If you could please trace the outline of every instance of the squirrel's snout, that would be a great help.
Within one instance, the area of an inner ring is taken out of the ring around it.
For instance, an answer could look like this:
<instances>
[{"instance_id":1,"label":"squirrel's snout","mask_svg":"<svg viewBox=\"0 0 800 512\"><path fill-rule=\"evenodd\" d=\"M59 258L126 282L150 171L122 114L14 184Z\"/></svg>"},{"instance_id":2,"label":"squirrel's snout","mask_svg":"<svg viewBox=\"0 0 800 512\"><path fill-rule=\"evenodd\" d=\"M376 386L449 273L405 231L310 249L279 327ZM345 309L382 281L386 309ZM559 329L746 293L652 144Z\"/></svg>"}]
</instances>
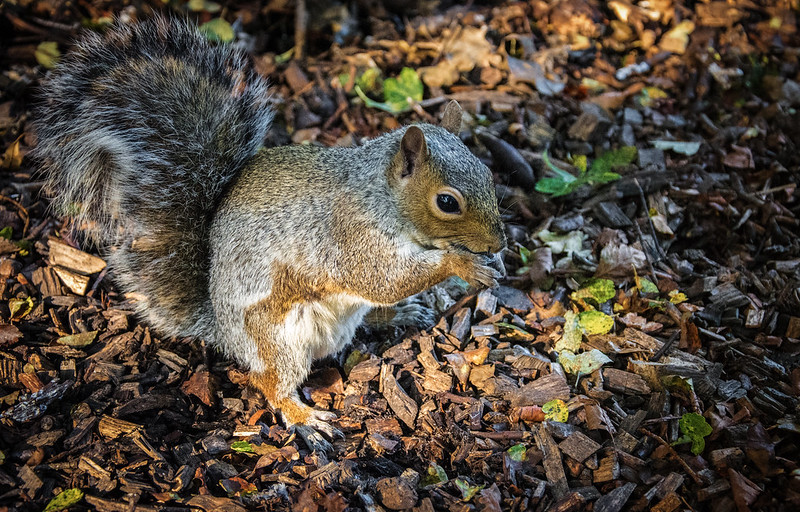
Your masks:
<instances>
[{"instance_id":1,"label":"squirrel's snout","mask_svg":"<svg viewBox=\"0 0 800 512\"><path fill-rule=\"evenodd\" d=\"M498 227L495 237L495 239L489 247L487 252L493 253L497 253L503 250L507 247L507 240L502 225Z\"/></svg>"}]
</instances>

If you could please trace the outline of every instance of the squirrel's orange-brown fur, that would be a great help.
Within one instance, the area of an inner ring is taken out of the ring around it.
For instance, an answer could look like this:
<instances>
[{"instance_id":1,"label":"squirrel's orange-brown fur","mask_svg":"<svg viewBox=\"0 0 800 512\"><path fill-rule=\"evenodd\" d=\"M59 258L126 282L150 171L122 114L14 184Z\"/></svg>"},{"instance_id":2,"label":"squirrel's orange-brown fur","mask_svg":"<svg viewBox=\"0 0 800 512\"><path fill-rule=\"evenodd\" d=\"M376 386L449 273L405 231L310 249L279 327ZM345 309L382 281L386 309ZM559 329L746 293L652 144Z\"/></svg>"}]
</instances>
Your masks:
<instances>
[{"instance_id":1,"label":"squirrel's orange-brown fur","mask_svg":"<svg viewBox=\"0 0 800 512\"><path fill-rule=\"evenodd\" d=\"M95 227L94 237L111 248L108 254L115 279L124 291L140 296L139 314L164 334L203 337L250 371L250 382L315 449L328 447L317 431L333 434L332 414L303 405L297 392L313 360L342 350L370 308L390 306L455 274L475 286L491 286L500 275L496 255L506 245L490 172L457 138L462 111L454 101L445 109L443 126L423 124L402 128L352 148L293 146L258 150L271 120L264 81L246 68L244 56L229 46L212 46L187 22L157 17L134 26L115 25L104 34L87 36L48 79L36 126L39 138L38 156L50 183L59 193L55 205L65 209L81 208L77 219Z\"/></svg>"}]
</instances>

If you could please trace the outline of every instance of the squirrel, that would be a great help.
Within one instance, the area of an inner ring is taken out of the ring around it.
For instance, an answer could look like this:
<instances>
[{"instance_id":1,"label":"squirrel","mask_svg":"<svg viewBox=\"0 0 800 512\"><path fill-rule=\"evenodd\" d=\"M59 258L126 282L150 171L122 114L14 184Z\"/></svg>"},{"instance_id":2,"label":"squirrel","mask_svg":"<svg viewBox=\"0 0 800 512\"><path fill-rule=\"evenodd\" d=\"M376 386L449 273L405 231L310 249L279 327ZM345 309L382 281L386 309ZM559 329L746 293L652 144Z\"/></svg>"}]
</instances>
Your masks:
<instances>
[{"instance_id":1,"label":"squirrel","mask_svg":"<svg viewBox=\"0 0 800 512\"><path fill-rule=\"evenodd\" d=\"M330 449L326 438L340 433L330 424L336 415L302 403L297 391L309 372L312 361L341 351L349 342L369 309L390 306L454 275L474 286L491 286L504 275L499 253L507 246L491 173L457 137L463 112L456 102L448 103L441 126L418 124L400 128L351 148L335 148L295 145L266 149L261 147L273 117L266 81L249 68L244 52L228 44L212 44L188 20L159 16L131 25L117 22L103 34L88 33L44 81L34 127L38 141L35 153L50 189L56 191L53 207L71 213L90 239L105 248L114 280L120 290L137 298L138 316L163 335L203 338L248 371L249 380L289 427L297 428L312 449Z\"/></svg>"}]
</instances>

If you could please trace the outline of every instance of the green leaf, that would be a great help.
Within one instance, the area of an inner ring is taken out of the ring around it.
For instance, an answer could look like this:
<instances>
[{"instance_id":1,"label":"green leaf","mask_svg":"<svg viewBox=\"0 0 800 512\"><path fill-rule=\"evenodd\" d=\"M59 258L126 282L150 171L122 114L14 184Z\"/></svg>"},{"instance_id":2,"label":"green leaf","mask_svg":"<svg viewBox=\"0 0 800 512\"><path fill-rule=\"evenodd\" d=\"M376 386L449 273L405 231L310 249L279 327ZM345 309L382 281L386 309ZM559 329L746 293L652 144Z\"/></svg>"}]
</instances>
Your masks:
<instances>
[{"instance_id":1,"label":"green leaf","mask_svg":"<svg viewBox=\"0 0 800 512\"><path fill-rule=\"evenodd\" d=\"M580 299L592 299L598 304L602 304L611 299L616 295L616 292L614 282L608 279L590 279L585 286L571 294L571 298L576 301Z\"/></svg>"},{"instance_id":2,"label":"green leaf","mask_svg":"<svg viewBox=\"0 0 800 512\"><path fill-rule=\"evenodd\" d=\"M363 353L355 348L348 356L344 364L345 375L349 375L351 370L358 364L364 360L369 359L369 355Z\"/></svg>"},{"instance_id":3,"label":"green leaf","mask_svg":"<svg viewBox=\"0 0 800 512\"><path fill-rule=\"evenodd\" d=\"M688 300L688 297L683 293L677 290L671 290L668 295L669 297L669 302L675 304L679 304Z\"/></svg>"},{"instance_id":4,"label":"green leaf","mask_svg":"<svg viewBox=\"0 0 800 512\"><path fill-rule=\"evenodd\" d=\"M31 240L24 238L14 243L20 248L19 252L20 256L28 256L32 251L34 246Z\"/></svg>"},{"instance_id":5,"label":"green leaf","mask_svg":"<svg viewBox=\"0 0 800 512\"><path fill-rule=\"evenodd\" d=\"M572 160L573 165L577 168L583 173L587 172L587 155L576 155Z\"/></svg>"},{"instance_id":6,"label":"green leaf","mask_svg":"<svg viewBox=\"0 0 800 512\"><path fill-rule=\"evenodd\" d=\"M611 330L614 324L613 318L602 312L593 310L583 312L578 315L578 322L587 334L606 334Z\"/></svg>"},{"instance_id":7,"label":"green leaf","mask_svg":"<svg viewBox=\"0 0 800 512\"><path fill-rule=\"evenodd\" d=\"M596 174L599 176L610 171L615 168L628 165L633 162L637 154L637 149L633 146L625 146L614 150L608 151L593 161L590 169L587 173L592 174Z\"/></svg>"},{"instance_id":8,"label":"green leaf","mask_svg":"<svg viewBox=\"0 0 800 512\"><path fill-rule=\"evenodd\" d=\"M215 18L199 26L199 29L205 36L209 40L215 42L231 42L234 38L234 32L232 26L227 21L222 18Z\"/></svg>"},{"instance_id":9,"label":"green leaf","mask_svg":"<svg viewBox=\"0 0 800 512\"><path fill-rule=\"evenodd\" d=\"M523 265L528 265L529 261L530 261L531 251L527 248L523 246L519 246L519 251L520 255ZM0 234L2 233L0 230Z\"/></svg>"},{"instance_id":10,"label":"green leaf","mask_svg":"<svg viewBox=\"0 0 800 512\"><path fill-rule=\"evenodd\" d=\"M555 197L563 196L573 191L572 182L567 182L559 178L554 178L546 177L546 178L539 179L535 185L535 190L542 193L549 194Z\"/></svg>"},{"instance_id":11,"label":"green leaf","mask_svg":"<svg viewBox=\"0 0 800 512\"><path fill-rule=\"evenodd\" d=\"M354 89L356 93L364 103L367 107L379 109L393 114L398 114L402 112L402 110L398 111L391 104L376 101L368 97L362 90L360 86L356 85L355 84Z\"/></svg>"},{"instance_id":12,"label":"green leaf","mask_svg":"<svg viewBox=\"0 0 800 512\"><path fill-rule=\"evenodd\" d=\"M378 91L381 87L381 70L377 67L367 68L357 79L356 83L361 89L368 91Z\"/></svg>"},{"instance_id":13,"label":"green leaf","mask_svg":"<svg viewBox=\"0 0 800 512\"><path fill-rule=\"evenodd\" d=\"M605 364L612 362L605 354L597 349L593 349L590 351L581 353L576 355L570 351L564 351L559 354L559 362L567 373L575 375L579 374L584 375L590 374L600 368Z\"/></svg>"},{"instance_id":14,"label":"green leaf","mask_svg":"<svg viewBox=\"0 0 800 512\"><path fill-rule=\"evenodd\" d=\"M591 172L587 174L585 180L592 185L596 185L608 183L618 180L621 177L618 173L609 171L605 171L603 172Z\"/></svg>"},{"instance_id":15,"label":"green leaf","mask_svg":"<svg viewBox=\"0 0 800 512\"><path fill-rule=\"evenodd\" d=\"M84 496L84 492L80 489L76 488L70 488L72 489L67 489L61 492L48 503L43 512L57 512L68 508L76 504L82 500Z\"/></svg>"},{"instance_id":16,"label":"green leaf","mask_svg":"<svg viewBox=\"0 0 800 512\"><path fill-rule=\"evenodd\" d=\"M231 450L241 453L255 453L256 451L252 443L245 441L236 441L231 444Z\"/></svg>"},{"instance_id":17,"label":"green leaf","mask_svg":"<svg viewBox=\"0 0 800 512\"><path fill-rule=\"evenodd\" d=\"M385 102L393 106L401 111L409 109L412 103L421 101L423 97L423 93L424 87L416 71L412 68L404 67L398 77L385 80L383 85Z\"/></svg>"},{"instance_id":18,"label":"green leaf","mask_svg":"<svg viewBox=\"0 0 800 512\"><path fill-rule=\"evenodd\" d=\"M62 336L55 341L59 344L75 348L82 348L91 344L95 339L97 337L98 331L89 331L91 332L78 333L78 334Z\"/></svg>"},{"instance_id":19,"label":"green leaf","mask_svg":"<svg viewBox=\"0 0 800 512\"><path fill-rule=\"evenodd\" d=\"M511 447L506 451L508 455L513 461L520 462L524 462L527 457L527 449L524 444L518 444Z\"/></svg>"},{"instance_id":20,"label":"green leaf","mask_svg":"<svg viewBox=\"0 0 800 512\"><path fill-rule=\"evenodd\" d=\"M13 230L12 226L7 226L1 229L0 230L0 238L5 238L3 239L9 240L12 238Z\"/></svg>"},{"instance_id":21,"label":"green leaf","mask_svg":"<svg viewBox=\"0 0 800 512\"><path fill-rule=\"evenodd\" d=\"M419 484L421 488L449 481L449 478L442 467L435 463L431 463L428 467L426 473L422 478Z\"/></svg>"},{"instance_id":22,"label":"green leaf","mask_svg":"<svg viewBox=\"0 0 800 512\"><path fill-rule=\"evenodd\" d=\"M705 443L704 438L712 433L713 429L702 415L695 413L685 413L679 421L679 428L683 435L676 443L683 441L692 443L691 452L696 455L700 455L703 451L705 447Z\"/></svg>"},{"instance_id":23,"label":"green leaf","mask_svg":"<svg viewBox=\"0 0 800 512\"><path fill-rule=\"evenodd\" d=\"M674 392L679 392L687 394L694 394L693 378L687 378L675 375L666 375L661 378L661 382L667 390Z\"/></svg>"},{"instance_id":24,"label":"green leaf","mask_svg":"<svg viewBox=\"0 0 800 512\"><path fill-rule=\"evenodd\" d=\"M368 97L364 92L360 85L356 85L354 89L356 93L368 107L380 109L394 114L398 114L410 110L413 103L421 101L423 96L424 87L416 72L410 68L402 68L400 75L396 78L390 78L385 80L383 84L384 102L378 102Z\"/></svg>"},{"instance_id":25,"label":"green leaf","mask_svg":"<svg viewBox=\"0 0 800 512\"><path fill-rule=\"evenodd\" d=\"M643 293L648 294L652 293L659 294L659 289L653 282L646 278L641 278L637 276L635 277L636 287Z\"/></svg>"},{"instance_id":26,"label":"green leaf","mask_svg":"<svg viewBox=\"0 0 800 512\"><path fill-rule=\"evenodd\" d=\"M562 399L555 399L550 401L549 401L542 406L542 411L544 412L546 420L564 423L568 422L569 413L567 405Z\"/></svg>"},{"instance_id":27,"label":"green leaf","mask_svg":"<svg viewBox=\"0 0 800 512\"><path fill-rule=\"evenodd\" d=\"M294 53L294 49L293 47L288 50L282 53L275 56L275 63L278 64L282 64L288 62L292 57Z\"/></svg>"},{"instance_id":28,"label":"green leaf","mask_svg":"<svg viewBox=\"0 0 800 512\"><path fill-rule=\"evenodd\" d=\"M468 481L457 478L454 482L457 489L461 492L462 496L462 501L469 502L480 490L484 488L484 485L471 485Z\"/></svg>"},{"instance_id":29,"label":"green leaf","mask_svg":"<svg viewBox=\"0 0 800 512\"><path fill-rule=\"evenodd\" d=\"M566 171L561 169L553 164L550 159L547 150L545 150L542 155L543 160L546 166L559 177L562 181L569 182L573 182L577 180L575 176L570 173Z\"/></svg>"},{"instance_id":30,"label":"green leaf","mask_svg":"<svg viewBox=\"0 0 800 512\"><path fill-rule=\"evenodd\" d=\"M48 41L44 41L38 45L35 51L35 58L39 64L48 69L54 68L60 58L60 51L58 50L58 46L56 42Z\"/></svg>"},{"instance_id":31,"label":"green leaf","mask_svg":"<svg viewBox=\"0 0 800 512\"><path fill-rule=\"evenodd\" d=\"M565 320L564 331L562 337L555 343L554 348L557 352L565 351L576 352L579 350L582 340L582 332L578 325L578 321L577 316L571 311L569 311L564 314Z\"/></svg>"}]
</instances>

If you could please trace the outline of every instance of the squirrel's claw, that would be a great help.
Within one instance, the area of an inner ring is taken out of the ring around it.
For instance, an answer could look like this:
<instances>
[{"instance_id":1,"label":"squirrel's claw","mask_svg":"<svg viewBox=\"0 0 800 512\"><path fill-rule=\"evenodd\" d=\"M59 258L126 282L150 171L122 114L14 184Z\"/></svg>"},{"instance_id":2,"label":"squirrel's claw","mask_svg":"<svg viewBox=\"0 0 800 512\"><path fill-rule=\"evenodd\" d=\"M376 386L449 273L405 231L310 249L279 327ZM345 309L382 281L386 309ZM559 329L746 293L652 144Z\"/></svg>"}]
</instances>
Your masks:
<instances>
[{"instance_id":1,"label":"squirrel's claw","mask_svg":"<svg viewBox=\"0 0 800 512\"><path fill-rule=\"evenodd\" d=\"M333 452L333 445L324 438L325 437L312 426L299 424L294 426L295 430L305 442L308 447L313 451L328 453Z\"/></svg>"},{"instance_id":2,"label":"squirrel's claw","mask_svg":"<svg viewBox=\"0 0 800 512\"><path fill-rule=\"evenodd\" d=\"M505 273L497 269L497 261L500 261L499 265L504 269L503 264L498 257L493 257L481 256L482 260L474 265L474 273L473 278L469 283L470 285L481 288L492 288L498 284L498 280L505 277Z\"/></svg>"},{"instance_id":3,"label":"squirrel's claw","mask_svg":"<svg viewBox=\"0 0 800 512\"><path fill-rule=\"evenodd\" d=\"M333 451L332 445L323 435L331 439L338 438L344 438L344 434L338 429L332 426L329 422L337 418L336 414L326 411L311 409L309 416L304 423L300 423L292 425L294 429L312 451L317 451L329 453Z\"/></svg>"}]
</instances>

